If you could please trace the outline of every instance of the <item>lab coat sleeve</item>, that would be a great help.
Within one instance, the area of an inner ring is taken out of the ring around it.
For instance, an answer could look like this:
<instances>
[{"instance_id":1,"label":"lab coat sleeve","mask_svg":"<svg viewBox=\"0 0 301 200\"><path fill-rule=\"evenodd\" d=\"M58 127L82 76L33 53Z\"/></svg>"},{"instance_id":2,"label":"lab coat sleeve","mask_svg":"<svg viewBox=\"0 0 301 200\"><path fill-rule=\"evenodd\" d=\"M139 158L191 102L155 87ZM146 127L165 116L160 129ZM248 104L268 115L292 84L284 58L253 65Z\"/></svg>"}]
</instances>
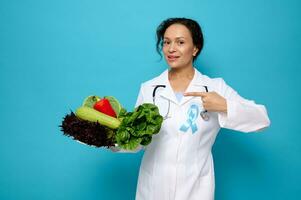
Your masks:
<instances>
[{"instance_id":1,"label":"lab coat sleeve","mask_svg":"<svg viewBox=\"0 0 301 200\"><path fill-rule=\"evenodd\" d=\"M144 146L139 144L139 145L136 149L132 150L126 150L122 149L117 146L109 147L111 151L121 153L136 153L145 148L144 147ZM144 100L143 95L143 85L141 84L138 96L136 101L135 108L142 104L143 104Z\"/></svg>"},{"instance_id":2,"label":"lab coat sleeve","mask_svg":"<svg viewBox=\"0 0 301 200\"><path fill-rule=\"evenodd\" d=\"M263 105L256 104L253 100L249 100L244 98L239 95L236 91L226 84L222 78L218 79L219 83L219 90L221 95L226 99L227 105L227 113L218 112L218 120L221 127L238 131L245 132L256 132L262 130L266 128L270 125L270 121L265 106Z\"/></svg>"}]
</instances>

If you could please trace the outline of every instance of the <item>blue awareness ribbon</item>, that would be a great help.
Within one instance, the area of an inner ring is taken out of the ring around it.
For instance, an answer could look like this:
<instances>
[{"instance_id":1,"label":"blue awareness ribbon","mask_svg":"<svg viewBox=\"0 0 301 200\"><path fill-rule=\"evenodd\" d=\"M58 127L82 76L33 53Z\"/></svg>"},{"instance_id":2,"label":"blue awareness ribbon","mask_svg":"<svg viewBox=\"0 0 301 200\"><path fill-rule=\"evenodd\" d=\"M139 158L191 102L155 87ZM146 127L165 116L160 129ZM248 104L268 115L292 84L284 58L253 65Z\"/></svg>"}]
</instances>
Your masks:
<instances>
[{"instance_id":1,"label":"blue awareness ribbon","mask_svg":"<svg viewBox=\"0 0 301 200\"><path fill-rule=\"evenodd\" d=\"M187 119L185 123L180 127L180 130L184 132L187 132L188 129L191 128L193 134L194 133L198 130L195 120L196 121L197 118L199 114L199 107L197 105L193 104L192 104L189 109L187 113Z\"/></svg>"}]
</instances>

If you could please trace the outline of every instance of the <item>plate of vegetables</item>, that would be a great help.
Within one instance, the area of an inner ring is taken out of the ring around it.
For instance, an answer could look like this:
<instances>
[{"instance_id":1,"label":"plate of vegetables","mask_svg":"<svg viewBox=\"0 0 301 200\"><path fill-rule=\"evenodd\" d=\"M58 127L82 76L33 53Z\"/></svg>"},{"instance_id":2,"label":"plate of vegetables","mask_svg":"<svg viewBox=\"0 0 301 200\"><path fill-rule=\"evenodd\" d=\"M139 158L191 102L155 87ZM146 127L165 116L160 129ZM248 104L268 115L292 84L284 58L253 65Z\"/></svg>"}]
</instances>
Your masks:
<instances>
[{"instance_id":1,"label":"plate of vegetables","mask_svg":"<svg viewBox=\"0 0 301 200\"><path fill-rule=\"evenodd\" d=\"M107 96L101 97L94 95L92 95L85 98L81 106L74 112L72 111L64 117L61 125L60 126L64 135L68 136L81 143L92 146L99 147L108 147L117 146L122 149L129 150L134 150L140 145L146 146L151 143L152 136L159 132L163 121L163 117L159 113L158 107L156 105L149 103L145 103L138 106L131 112L127 112L126 110L114 96Z\"/></svg>"}]
</instances>

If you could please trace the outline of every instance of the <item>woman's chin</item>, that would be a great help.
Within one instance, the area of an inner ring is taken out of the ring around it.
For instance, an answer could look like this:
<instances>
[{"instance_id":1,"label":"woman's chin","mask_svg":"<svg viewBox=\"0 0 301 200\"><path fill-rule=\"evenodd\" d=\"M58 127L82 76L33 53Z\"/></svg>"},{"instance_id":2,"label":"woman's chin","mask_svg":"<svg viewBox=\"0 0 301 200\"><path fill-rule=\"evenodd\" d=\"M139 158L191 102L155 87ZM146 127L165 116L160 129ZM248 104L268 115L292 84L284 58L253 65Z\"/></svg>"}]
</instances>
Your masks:
<instances>
[{"instance_id":1,"label":"woman's chin","mask_svg":"<svg viewBox=\"0 0 301 200\"><path fill-rule=\"evenodd\" d=\"M166 61L168 62L166 62L171 69L178 69L185 68L192 65L192 63L191 65L188 61L187 63L185 62L171 61L173 62Z\"/></svg>"},{"instance_id":2,"label":"woman's chin","mask_svg":"<svg viewBox=\"0 0 301 200\"><path fill-rule=\"evenodd\" d=\"M181 65L177 64L179 63L172 62L168 62L166 63L170 66L169 67L174 69L181 68Z\"/></svg>"}]
</instances>

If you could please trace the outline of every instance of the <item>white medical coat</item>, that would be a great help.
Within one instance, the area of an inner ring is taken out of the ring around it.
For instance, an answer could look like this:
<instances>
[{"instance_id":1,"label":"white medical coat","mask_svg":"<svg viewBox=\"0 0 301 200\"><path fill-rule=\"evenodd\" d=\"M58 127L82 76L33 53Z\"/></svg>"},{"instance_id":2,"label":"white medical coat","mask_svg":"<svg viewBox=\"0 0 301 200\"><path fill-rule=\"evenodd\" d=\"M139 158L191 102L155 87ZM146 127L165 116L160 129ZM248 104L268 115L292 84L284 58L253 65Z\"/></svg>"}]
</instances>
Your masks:
<instances>
[{"instance_id":1,"label":"white medical coat","mask_svg":"<svg viewBox=\"0 0 301 200\"><path fill-rule=\"evenodd\" d=\"M143 148L145 149L140 168L139 173L136 195L136 200L213 200L215 186L214 167L211 149L220 128L226 128L243 132L250 132L257 131L269 126L270 122L265 107L242 97L234 90L224 82L223 78L211 78L202 74L195 68L194 76L187 89L186 92L201 92L205 91L204 86L208 87L209 92L215 91L226 99L227 103L227 113L212 112L208 112L210 118L209 121L205 121L198 115L194 122L198 130L194 131L190 126L186 132L179 128L188 121L188 111L191 105L197 105L200 111L204 110L202 106L202 101L200 97L184 96L180 102L177 100L173 90L170 85L168 78L168 68L161 75L141 84L136 106L145 103L153 103L152 93L155 85L166 85L166 88L158 90L156 94L156 101L159 98L170 101L170 105L169 118L163 121L161 129L159 133L153 136L152 142L148 146L144 147L140 146L135 152ZM159 110L166 110L166 108L160 108L160 104L158 104Z\"/></svg>"}]
</instances>

